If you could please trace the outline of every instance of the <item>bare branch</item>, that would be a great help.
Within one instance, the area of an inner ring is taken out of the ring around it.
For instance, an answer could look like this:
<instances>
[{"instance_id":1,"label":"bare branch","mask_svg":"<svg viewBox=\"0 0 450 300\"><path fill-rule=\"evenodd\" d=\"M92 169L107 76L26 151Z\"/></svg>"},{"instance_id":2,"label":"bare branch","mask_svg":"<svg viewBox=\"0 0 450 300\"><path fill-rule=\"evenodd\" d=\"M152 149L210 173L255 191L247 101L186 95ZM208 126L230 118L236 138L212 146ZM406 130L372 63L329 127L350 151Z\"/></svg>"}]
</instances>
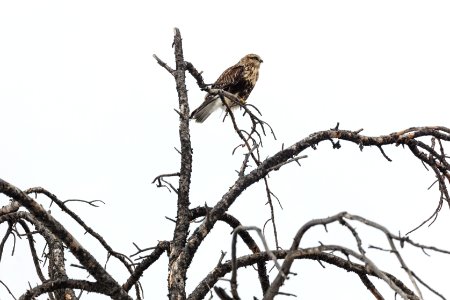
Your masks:
<instances>
[{"instance_id":1,"label":"bare branch","mask_svg":"<svg viewBox=\"0 0 450 300\"><path fill-rule=\"evenodd\" d=\"M0 283L6 288L8 292L12 297L14 300L16 300L16 298L12 293L7 285L1 280L0 279Z\"/></svg>"},{"instance_id":2,"label":"bare branch","mask_svg":"<svg viewBox=\"0 0 450 300\"><path fill-rule=\"evenodd\" d=\"M388 232L388 236L393 239L396 240L400 241L401 244L407 243L410 244L415 247L419 248L423 250L429 250L442 253L445 254L450 254L450 251L442 249L432 246L428 246L417 243L413 241L408 237L407 236L403 237L396 236Z\"/></svg>"},{"instance_id":3,"label":"bare branch","mask_svg":"<svg viewBox=\"0 0 450 300\"><path fill-rule=\"evenodd\" d=\"M168 71L171 75L175 76L174 73L175 75L175 70L174 70L170 67L164 62L160 59L154 54L153 55L154 59L158 62L158 64Z\"/></svg>"},{"instance_id":4,"label":"bare branch","mask_svg":"<svg viewBox=\"0 0 450 300\"><path fill-rule=\"evenodd\" d=\"M279 260L286 259L289 254L295 260L304 259L308 259L326 262L347 271L354 272L359 275L360 274L378 277L371 269L363 265L352 262L330 253L323 252L324 246L311 248L299 249L294 251L280 250L271 251ZM232 271L232 264L230 260L213 269L202 282L202 284L197 286L188 298L188 300L201 299L208 293L209 289L206 287L215 285L219 278L221 278ZM265 261L271 260L268 253L264 252L243 256L236 259L237 268L250 266L262 260ZM386 272L382 273L412 299L419 299L414 294L404 283L394 276ZM331 251L332 247L329 248Z\"/></svg>"},{"instance_id":5,"label":"bare branch","mask_svg":"<svg viewBox=\"0 0 450 300\"><path fill-rule=\"evenodd\" d=\"M298 161L301 159L307 158L309 156L305 155L301 155L303 156L298 156L294 158L292 158L288 160L270 168L269 171L269 172L275 170L273 171L278 171L280 168L281 167L288 164L293 162L297 162L299 165Z\"/></svg>"},{"instance_id":6,"label":"bare branch","mask_svg":"<svg viewBox=\"0 0 450 300\"><path fill-rule=\"evenodd\" d=\"M165 177L171 177L180 176L180 173L178 172L175 173L163 174L157 176L152 182L154 184L156 181L157 183L157 187L165 187L169 189L169 191L173 190L177 195L178 193L178 189L175 188L171 183L166 180L165 181Z\"/></svg>"},{"instance_id":7,"label":"bare branch","mask_svg":"<svg viewBox=\"0 0 450 300\"><path fill-rule=\"evenodd\" d=\"M273 299L278 293L280 288L283 284L286 279L285 274L289 274L294 259L291 255L286 258L281 267L281 270L272 283L268 290L264 296L264 300ZM308 222L299 229L290 248L291 253L292 252L298 249L301 240L306 231L310 228L317 225L324 225L341 220L346 213L343 212L328 218L312 220Z\"/></svg>"},{"instance_id":8,"label":"bare branch","mask_svg":"<svg viewBox=\"0 0 450 300\"><path fill-rule=\"evenodd\" d=\"M1 207L0 210L0 216L10 213L15 212L20 208L20 203L17 201L12 200L8 205L6 205Z\"/></svg>"},{"instance_id":9,"label":"bare branch","mask_svg":"<svg viewBox=\"0 0 450 300\"><path fill-rule=\"evenodd\" d=\"M142 249L135 243L133 241L133 245L136 247L137 251L136 253L130 255L130 257L132 257L144 252L151 250L153 250L157 247L149 247Z\"/></svg>"},{"instance_id":10,"label":"bare branch","mask_svg":"<svg viewBox=\"0 0 450 300\"><path fill-rule=\"evenodd\" d=\"M214 290L219 298L222 300L232 300L236 298L234 298L230 297L223 288L218 287L214 287Z\"/></svg>"},{"instance_id":11,"label":"bare branch","mask_svg":"<svg viewBox=\"0 0 450 300\"><path fill-rule=\"evenodd\" d=\"M12 233L13 229L13 223L11 222L9 222L8 227L2 240L0 243L0 261L1 261L3 253L4 246L6 242L7 241L10 234Z\"/></svg>"},{"instance_id":12,"label":"bare branch","mask_svg":"<svg viewBox=\"0 0 450 300\"><path fill-rule=\"evenodd\" d=\"M421 292L417 284L412 275L412 273L404 261L400 253L396 248L392 238L393 235L383 226L381 226L381 225L366 219L359 216L355 215L346 214L345 217L351 220L356 220L371 227L375 228L383 232L386 236L393 253L395 254L402 267L406 272L415 288L417 293L418 293L419 299L423 299ZM400 294L406 299L406 295L405 295Z\"/></svg>"},{"instance_id":13,"label":"bare branch","mask_svg":"<svg viewBox=\"0 0 450 300\"><path fill-rule=\"evenodd\" d=\"M69 289L77 289L84 290L89 292L93 292L111 296L112 292L113 292L108 285L84 280L64 279L49 281L42 283L42 284L30 289L18 299L20 300L30 300L34 299L40 295L54 291L60 289L68 288Z\"/></svg>"},{"instance_id":14,"label":"bare branch","mask_svg":"<svg viewBox=\"0 0 450 300\"><path fill-rule=\"evenodd\" d=\"M105 249L111 255L119 260L126 268L131 275L133 271L131 264L133 262L125 255L115 251L112 248L104 239L101 235L96 232L90 227L75 213L67 207L64 202L58 199L57 196L51 193L45 189L41 187L36 187L25 190L25 194L36 193L44 194L52 200L53 204L54 203L77 222L82 228L96 239Z\"/></svg>"},{"instance_id":15,"label":"bare branch","mask_svg":"<svg viewBox=\"0 0 450 300\"><path fill-rule=\"evenodd\" d=\"M362 247L361 240L355 229L348 224L344 219L355 220L369 226L377 229L385 233L393 254L397 257L402 267L406 272L415 288L418 295L417 299L422 299L421 293L414 279L410 270L407 266L393 242L394 236L384 227L376 223L356 215L353 215L343 212L327 218L314 220L307 223L299 229L295 237L290 250L292 253L298 249L301 240L304 234L312 227L318 225L326 225L335 222L339 222L350 230L357 241L357 245L360 252L360 255L350 249L339 246L327 246L323 245L318 248L322 251L327 250L340 251L346 255L351 255L364 262L372 273L376 274L377 277L383 280L404 299L409 299L409 295L402 287L397 285L366 256L365 251ZM264 296L264 299L273 299L286 278L279 273ZM289 254L284 261L281 269L284 274L288 273L292 264L294 259L293 255Z\"/></svg>"},{"instance_id":16,"label":"bare branch","mask_svg":"<svg viewBox=\"0 0 450 300\"><path fill-rule=\"evenodd\" d=\"M182 39L179 30L175 28L174 41L175 69L154 55L156 62L174 77L178 96L178 106L175 110L179 118L180 150L176 149L180 155L180 172L159 175L152 181L159 187L164 187L177 194L177 217L167 219L175 223L174 235L167 241L161 241L154 247L142 249L134 243L137 250L134 260L113 250L101 235L85 224L77 214L68 208L67 204L74 201L81 202L97 207L99 200L90 201L73 199L62 201L41 186L23 191L0 179L0 192L10 198L9 203L0 208L0 224L8 224L6 232L0 243L0 260L7 240L14 239L13 255L17 238L27 237L35 268L42 283L23 294L20 299L32 299L46 293L50 300L66 298L76 299L74 289L104 294L116 300L131 299L128 293L134 286L136 290L136 298L140 300L142 289L139 280L165 251L168 256L168 293L171 300L199 299L212 292L213 287L219 299L239 299L237 275L237 269L250 265L257 270L264 299L272 299L277 295L296 296L280 290L290 274L294 261L304 259L316 260L323 267L328 263L356 274L358 279L377 300L384 298L372 282L372 278L381 279L397 294L404 299L422 300L422 295L419 287L420 283L439 297L445 298L421 280L407 265L400 251L407 244L422 251L427 255L429 250L450 255L450 251L413 242L408 236L394 235L381 225L362 217L344 212L323 219L311 220L298 229L289 250L281 249L278 243L278 234L273 199L279 200L270 189L268 178L271 172L278 171L288 164L294 162L300 165L299 160L308 157L303 153L310 148L316 150L324 140L328 148L340 149L345 141L355 144L362 152L364 147L376 146L386 160L391 161L385 151L389 145L401 146L415 156L434 177L440 194L437 207L432 215L415 229L427 223L434 223L445 202L450 206L450 195L448 188L450 181L450 164L444 146L450 139L450 129L443 127L413 127L386 135L376 136L361 135L362 130L341 130L338 122L335 127L328 130L316 132L281 150L267 158L262 155L263 138L270 132L276 141L276 136L271 126L262 119L261 111L255 105L242 103L238 97L221 89L212 89L203 79L202 74L189 62L185 61L182 46ZM190 208L190 190L192 167L192 151L189 124L189 105L186 84L186 70L192 75L201 89L212 95L219 95L226 112L224 119L228 116L240 141L233 154L239 149L245 153L236 180L213 207ZM223 262L225 255L223 251L218 264L207 274L190 295L186 297L186 284L187 272L200 246L219 220L233 228L231 261ZM256 227L243 227L239 221L227 212L241 194L249 187L262 179L264 180L268 207L270 207L270 218L264 225L271 221L275 242L275 250L270 250L260 229ZM378 268L377 264L369 258L359 231L353 225L356 221L384 233L389 245L380 247L368 246L396 256L400 266L408 276L414 291L410 290L402 281ZM104 268L74 237L71 233L37 202L27 194L44 194L64 212L100 243L108 253ZM301 248L300 244L305 234L315 226L323 226L325 230L333 223L342 225L342 229L350 231L355 241L352 248L322 243L317 247ZM79 262L71 265L87 271L97 282L68 279L65 270L64 252L68 248ZM130 274L126 281L121 285L105 270L111 256L116 257L126 268ZM42 236L46 243L43 250L44 262L39 261L34 244L35 236ZM235 118L236 110L231 110L229 106L238 107L250 123L249 128L241 128ZM231 298L223 288L214 285L229 272L231 276ZM242 239L252 254L237 257L236 248L238 234ZM274 261L279 273L270 285L266 264L269 260ZM257 230L266 251L262 252L249 234L249 230ZM45 279L41 269L48 261L49 279ZM178 188L170 182L169 177L178 177ZM21 225L25 233L17 229L17 224ZM284 260L281 267L278 263L278 259ZM30 223L36 228L28 229Z\"/></svg>"},{"instance_id":17,"label":"bare branch","mask_svg":"<svg viewBox=\"0 0 450 300\"><path fill-rule=\"evenodd\" d=\"M99 202L103 204L105 204L105 202L101 200L91 200L73 199L68 199L62 202L65 204L66 204L70 202L80 202L88 204L94 207L98 207L100 206L95 203Z\"/></svg>"},{"instance_id":18,"label":"bare branch","mask_svg":"<svg viewBox=\"0 0 450 300\"><path fill-rule=\"evenodd\" d=\"M168 251L169 249L170 243L166 241L160 241L151 254L145 259L137 265L134 271L124 284L122 286L125 291L129 291L132 287L133 285L137 283L139 279L143 274L143 272L151 266L161 255L164 251Z\"/></svg>"},{"instance_id":19,"label":"bare branch","mask_svg":"<svg viewBox=\"0 0 450 300\"><path fill-rule=\"evenodd\" d=\"M185 246L189 228L189 195L192 166L192 150L190 138L189 123L189 108L187 90L185 80L187 64L184 60L181 35L179 29L175 28L174 40L173 44L175 53L176 70L171 70L166 64L162 64L158 58L154 56L158 63L171 73L175 79L180 111L179 115L180 119L179 133L181 148L181 164L180 168L176 224L174 232L169 260L169 292L171 299L185 299L185 283L187 268L189 266L181 255Z\"/></svg>"},{"instance_id":20,"label":"bare branch","mask_svg":"<svg viewBox=\"0 0 450 300\"><path fill-rule=\"evenodd\" d=\"M381 146L377 146L380 151L382 154L386 159L387 160L390 162L392 162L392 161L386 154Z\"/></svg>"},{"instance_id":21,"label":"bare branch","mask_svg":"<svg viewBox=\"0 0 450 300\"><path fill-rule=\"evenodd\" d=\"M110 285L111 297L114 299L131 299L120 287L116 281L109 275L97 261L74 237L71 233L67 231L64 227L42 208L41 206L25 193L0 178L0 192L14 199L27 209L39 222L34 223L36 224L40 223L43 227L47 228L69 248L73 254L95 279L106 284Z\"/></svg>"},{"instance_id":22,"label":"bare branch","mask_svg":"<svg viewBox=\"0 0 450 300\"><path fill-rule=\"evenodd\" d=\"M384 300L384 298L376 288L370 280L366 274L358 274L361 280L366 287L374 296L377 300Z\"/></svg>"},{"instance_id":23,"label":"bare branch","mask_svg":"<svg viewBox=\"0 0 450 300\"><path fill-rule=\"evenodd\" d=\"M192 63L186 61L186 68L189 72L196 80L199 87L203 90L205 90L207 87L208 86L204 81L201 74L202 72L197 71L197 70L193 65Z\"/></svg>"},{"instance_id":24,"label":"bare branch","mask_svg":"<svg viewBox=\"0 0 450 300\"><path fill-rule=\"evenodd\" d=\"M442 299L446 300L446 298L441 294L432 288L422 280L413 272L412 273L412 274L414 277L415 278L423 285L429 290L436 295Z\"/></svg>"},{"instance_id":25,"label":"bare branch","mask_svg":"<svg viewBox=\"0 0 450 300\"><path fill-rule=\"evenodd\" d=\"M278 240L278 234L275 219L275 214L273 205L272 200L272 195L274 195L271 191L269 187L268 181L267 177L264 177L263 181L264 180L266 195L268 201L266 202L269 204L271 216L270 220L272 224L275 242L276 249L280 248L279 247ZM279 204L280 203L278 199L277 198Z\"/></svg>"},{"instance_id":26,"label":"bare branch","mask_svg":"<svg viewBox=\"0 0 450 300\"><path fill-rule=\"evenodd\" d=\"M246 231L253 230L257 232L263 244L265 249L269 256L273 261L275 265L281 274L281 267L278 263L276 256L271 252L268 246L264 236L260 228L253 226L239 226L234 229L232 239L232 271L231 282L230 280L232 294L235 299L238 299L239 297L237 293L237 276L236 253L236 240L237 234L241 231Z\"/></svg>"},{"instance_id":27,"label":"bare branch","mask_svg":"<svg viewBox=\"0 0 450 300\"><path fill-rule=\"evenodd\" d=\"M266 263L263 261L257 263L257 268L259 280L261 285L262 293L264 293L268 288L270 284L269 282L269 278L267 274ZM257 253L261 252L257 244L246 230L239 230L237 233L241 238L247 246L253 253ZM224 214L220 220L228 224L234 230L242 225L238 220L229 214ZM201 216L206 216L211 209L212 208L206 207L198 207L191 210L192 214L192 220ZM207 284L206 278L200 282L199 287L209 290L210 289Z\"/></svg>"},{"instance_id":28,"label":"bare branch","mask_svg":"<svg viewBox=\"0 0 450 300\"><path fill-rule=\"evenodd\" d=\"M34 245L34 240L30 230L27 224L24 220L20 220L17 222L21 225L25 232L28 240L29 241L29 245L32 256L35 269L39 278L43 283L47 280L44 276L40 267L39 262L40 262Z\"/></svg>"}]
</instances>

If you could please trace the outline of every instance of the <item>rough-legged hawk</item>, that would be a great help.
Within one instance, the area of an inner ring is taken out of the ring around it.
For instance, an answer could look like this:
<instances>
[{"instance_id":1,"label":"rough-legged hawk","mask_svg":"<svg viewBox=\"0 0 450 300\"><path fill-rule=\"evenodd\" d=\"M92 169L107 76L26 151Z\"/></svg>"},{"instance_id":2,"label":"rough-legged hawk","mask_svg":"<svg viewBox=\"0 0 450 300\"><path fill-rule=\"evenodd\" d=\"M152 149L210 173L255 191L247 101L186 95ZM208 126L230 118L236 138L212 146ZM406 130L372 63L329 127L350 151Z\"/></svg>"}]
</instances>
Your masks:
<instances>
[{"instance_id":1,"label":"rough-legged hawk","mask_svg":"<svg viewBox=\"0 0 450 300\"><path fill-rule=\"evenodd\" d=\"M223 90L233 94L243 103L246 101L255 85L259 75L259 69L260 65L263 61L257 54L248 54L241 59L238 63L225 70L211 87L213 89L223 89ZM222 102L219 95L213 95L208 93L205 98L204 102L196 109L192 113L190 117L200 123L206 120L213 111L222 106ZM230 107L237 106L237 104L231 100L225 97L225 101Z\"/></svg>"}]
</instances>

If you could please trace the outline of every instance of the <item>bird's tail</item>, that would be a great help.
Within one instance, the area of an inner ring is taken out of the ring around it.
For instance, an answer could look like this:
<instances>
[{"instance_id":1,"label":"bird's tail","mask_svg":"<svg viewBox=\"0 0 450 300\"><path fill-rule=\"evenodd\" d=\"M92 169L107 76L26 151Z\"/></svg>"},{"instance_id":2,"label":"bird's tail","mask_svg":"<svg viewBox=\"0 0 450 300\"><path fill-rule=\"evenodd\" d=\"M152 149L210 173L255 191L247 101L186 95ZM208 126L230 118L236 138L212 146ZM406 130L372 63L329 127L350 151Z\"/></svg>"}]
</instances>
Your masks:
<instances>
[{"instance_id":1,"label":"bird's tail","mask_svg":"<svg viewBox=\"0 0 450 300\"><path fill-rule=\"evenodd\" d=\"M192 112L190 117L191 119L195 119L197 123L203 123L211 114L213 112L222 105L222 103L218 95L213 96L215 97L210 97L205 100L199 107Z\"/></svg>"}]
</instances>

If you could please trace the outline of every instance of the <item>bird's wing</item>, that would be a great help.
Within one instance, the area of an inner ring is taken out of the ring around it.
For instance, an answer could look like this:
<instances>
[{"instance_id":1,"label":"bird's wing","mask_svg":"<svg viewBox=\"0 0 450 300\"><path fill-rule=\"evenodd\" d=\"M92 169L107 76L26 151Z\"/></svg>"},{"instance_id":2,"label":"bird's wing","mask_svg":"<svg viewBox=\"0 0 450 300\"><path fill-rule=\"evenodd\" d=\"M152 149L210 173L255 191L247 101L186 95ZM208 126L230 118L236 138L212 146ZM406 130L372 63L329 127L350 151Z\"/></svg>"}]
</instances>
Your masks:
<instances>
[{"instance_id":1,"label":"bird's wing","mask_svg":"<svg viewBox=\"0 0 450 300\"><path fill-rule=\"evenodd\" d=\"M241 65L237 64L225 70L219 77L213 85L212 87L218 89L222 89L227 90L227 88L231 87L237 84L242 79L243 75L244 67Z\"/></svg>"},{"instance_id":2,"label":"bird's wing","mask_svg":"<svg viewBox=\"0 0 450 300\"><path fill-rule=\"evenodd\" d=\"M237 64L231 67L230 67L223 72L212 86L212 88L217 89L222 89L228 91L233 90L239 83L242 79L243 75L244 67ZM208 118L211 113L223 104L222 103L218 95L207 94L203 103L196 109L192 112L190 118L194 119L198 122L202 122Z\"/></svg>"},{"instance_id":3,"label":"bird's wing","mask_svg":"<svg viewBox=\"0 0 450 300\"><path fill-rule=\"evenodd\" d=\"M219 96L215 95L207 95L207 96L202 104L196 109L191 113L190 118L192 119L196 119L197 122L201 123L208 118L210 114L223 104L221 100L220 100Z\"/></svg>"}]
</instances>

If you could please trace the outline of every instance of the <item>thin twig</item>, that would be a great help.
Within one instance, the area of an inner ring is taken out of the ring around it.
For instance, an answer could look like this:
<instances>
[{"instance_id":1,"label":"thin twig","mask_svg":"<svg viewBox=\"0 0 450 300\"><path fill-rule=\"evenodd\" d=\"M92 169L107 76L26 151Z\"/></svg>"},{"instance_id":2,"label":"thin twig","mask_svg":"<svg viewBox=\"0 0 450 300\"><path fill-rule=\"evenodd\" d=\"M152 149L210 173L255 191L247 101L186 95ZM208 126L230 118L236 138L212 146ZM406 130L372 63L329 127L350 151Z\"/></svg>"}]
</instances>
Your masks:
<instances>
[{"instance_id":1,"label":"thin twig","mask_svg":"<svg viewBox=\"0 0 450 300\"><path fill-rule=\"evenodd\" d=\"M12 293L7 285L1 280L0 279L0 283L6 288L8 292L13 298L13 299L17 300L17 299Z\"/></svg>"}]
</instances>

